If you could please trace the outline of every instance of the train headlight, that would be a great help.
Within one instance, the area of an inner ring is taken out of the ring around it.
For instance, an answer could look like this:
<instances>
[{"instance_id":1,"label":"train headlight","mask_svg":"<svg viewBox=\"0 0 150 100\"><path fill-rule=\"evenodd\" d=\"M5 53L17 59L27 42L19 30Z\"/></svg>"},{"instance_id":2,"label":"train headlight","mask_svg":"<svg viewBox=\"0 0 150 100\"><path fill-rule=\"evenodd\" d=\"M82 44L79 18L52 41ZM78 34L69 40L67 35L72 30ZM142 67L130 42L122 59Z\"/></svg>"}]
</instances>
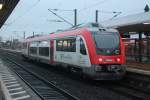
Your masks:
<instances>
[{"instance_id":1,"label":"train headlight","mask_svg":"<svg viewBox=\"0 0 150 100\"><path fill-rule=\"evenodd\" d=\"M102 62L104 60L101 58L99 58L99 61Z\"/></svg>"},{"instance_id":2,"label":"train headlight","mask_svg":"<svg viewBox=\"0 0 150 100\"><path fill-rule=\"evenodd\" d=\"M120 58L117 58L117 62L120 62Z\"/></svg>"}]
</instances>

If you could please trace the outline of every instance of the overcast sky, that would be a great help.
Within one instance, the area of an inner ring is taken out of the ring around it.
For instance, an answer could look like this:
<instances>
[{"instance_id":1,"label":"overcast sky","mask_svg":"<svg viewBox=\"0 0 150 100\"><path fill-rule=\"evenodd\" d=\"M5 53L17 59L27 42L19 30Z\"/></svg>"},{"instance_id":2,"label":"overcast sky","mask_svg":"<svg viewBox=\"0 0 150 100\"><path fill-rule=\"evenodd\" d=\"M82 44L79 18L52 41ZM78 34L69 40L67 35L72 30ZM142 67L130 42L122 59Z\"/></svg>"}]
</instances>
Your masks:
<instances>
[{"instance_id":1,"label":"overcast sky","mask_svg":"<svg viewBox=\"0 0 150 100\"><path fill-rule=\"evenodd\" d=\"M150 7L150 0L20 0L20 1L8 19L5 24L0 30L0 37L1 35L4 39L19 38L23 38L23 32L26 32L26 36L30 36L34 31L36 35L37 34L47 34L51 32L55 31L58 29L65 29L70 27L70 25L64 22L53 22L50 20L60 20L60 19L47 10L50 9L59 9L70 10L77 9L78 24L83 23L90 22L94 22L95 20L95 11L96 9L100 10L99 15L99 22L110 19L114 16L113 11L122 12L118 17L144 12L144 8L147 3ZM56 12L56 13L67 20L73 24L74 18L73 20L74 15L73 12L57 11ZM111 13L106 13L107 11Z\"/></svg>"}]
</instances>

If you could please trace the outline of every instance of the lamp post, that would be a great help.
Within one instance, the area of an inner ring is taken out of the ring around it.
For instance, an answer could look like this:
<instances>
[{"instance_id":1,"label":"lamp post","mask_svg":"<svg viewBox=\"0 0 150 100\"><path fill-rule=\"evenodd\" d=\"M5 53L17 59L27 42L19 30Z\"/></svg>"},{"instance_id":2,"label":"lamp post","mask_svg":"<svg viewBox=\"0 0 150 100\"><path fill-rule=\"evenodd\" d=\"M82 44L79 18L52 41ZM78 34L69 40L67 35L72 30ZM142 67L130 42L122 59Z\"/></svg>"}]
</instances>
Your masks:
<instances>
[{"instance_id":1,"label":"lamp post","mask_svg":"<svg viewBox=\"0 0 150 100\"><path fill-rule=\"evenodd\" d=\"M0 0L0 10L2 10L4 6L5 3L4 0Z\"/></svg>"},{"instance_id":2,"label":"lamp post","mask_svg":"<svg viewBox=\"0 0 150 100\"><path fill-rule=\"evenodd\" d=\"M3 3L0 2L0 10L4 9L3 8Z\"/></svg>"}]
</instances>

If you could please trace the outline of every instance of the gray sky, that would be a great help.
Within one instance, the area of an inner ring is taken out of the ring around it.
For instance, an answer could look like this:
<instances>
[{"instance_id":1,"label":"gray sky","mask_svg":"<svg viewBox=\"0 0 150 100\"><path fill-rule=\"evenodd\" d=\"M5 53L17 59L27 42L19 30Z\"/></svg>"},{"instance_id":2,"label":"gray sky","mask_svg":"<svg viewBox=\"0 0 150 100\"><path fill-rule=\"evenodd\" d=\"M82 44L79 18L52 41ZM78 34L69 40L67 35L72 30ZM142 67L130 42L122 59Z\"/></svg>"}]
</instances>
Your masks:
<instances>
[{"instance_id":1,"label":"gray sky","mask_svg":"<svg viewBox=\"0 0 150 100\"><path fill-rule=\"evenodd\" d=\"M142 12L145 10L143 10L146 4L150 5L150 0L20 0L20 1L17 6L0 31L0 37L1 35L4 39L19 38L23 38L23 34L24 30L26 32L26 36L28 36L32 35L32 32L35 32L35 34L47 34L54 31L58 29L65 29L70 27L71 26L63 22L60 23L56 22L52 22L49 20L60 20L60 19L48 11L49 7L51 9L59 9L72 10L76 8L78 11L78 24L82 23L91 22L95 21L95 11L96 9L100 10L99 15L99 21L103 21L112 18L114 14L112 13L104 13L104 11L108 11L112 12L113 11L121 12L123 13L117 17L119 17ZM74 23L73 20L73 12L61 12L57 11L56 13L72 23Z\"/></svg>"}]
</instances>

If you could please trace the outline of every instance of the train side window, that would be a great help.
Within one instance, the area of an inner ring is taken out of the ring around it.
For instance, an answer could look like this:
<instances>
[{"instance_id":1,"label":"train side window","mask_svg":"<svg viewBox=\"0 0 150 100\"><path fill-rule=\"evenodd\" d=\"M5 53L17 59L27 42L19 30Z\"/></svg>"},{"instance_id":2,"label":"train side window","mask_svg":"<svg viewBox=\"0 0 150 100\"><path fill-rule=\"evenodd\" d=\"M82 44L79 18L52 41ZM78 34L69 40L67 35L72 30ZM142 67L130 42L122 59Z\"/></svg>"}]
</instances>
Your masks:
<instances>
[{"instance_id":1,"label":"train side window","mask_svg":"<svg viewBox=\"0 0 150 100\"><path fill-rule=\"evenodd\" d=\"M37 43L39 42L31 42L29 48L29 53L32 54L37 55Z\"/></svg>"},{"instance_id":2,"label":"train side window","mask_svg":"<svg viewBox=\"0 0 150 100\"><path fill-rule=\"evenodd\" d=\"M62 51L68 51L67 42L67 40L63 40L63 47Z\"/></svg>"},{"instance_id":3,"label":"train side window","mask_svg":"<svg viewBox=\"0 0 150 100\"><path fill-rule=\"evenodd\" d=\"M62 45L63 41L61 40L56 40L56 51L62 51L62 49L63 43Z\"/></svg>"},{"instance_id":4,"label":"train side window","mask_svg":"<svg viewBox=\"0 0 150 100\"><path fill-rule=\"evenodd\" d=\"M76 52L76 39L72 39L71 44L72 45L71 48L72 52Z\"/></svg>"},{"instance_id":5,"label":"train side window","mask_svg":"<svg viewBox=\"0 0 150 100\"><path fill-rule=\"evenodd\" d=\"M49 56L49 47L39 47L39 55L42 56Z\"/></svg>"},{"instance_id":6,"label":"train side window","mask_svg":"<svg viewBox=\"0 0 150 100\"><path fill-rule=\"evenodd\" d=\"M37 47L30 47L29 50L30 54L37 54Z\"/></svg>"},{"instance_id":7,"label":"train side window","mask_svg":"<svg viewBox=\"0 0 150 100\"><path fill-rule=\"evenodd\" d=\"M87 54L85 46L83 39L80 39L80 53L84 55L86 55Z\"/></svg>"},{"instance_id":8,"label":"train side window","mask_svg":"<svg viewBox=\"0 0 150 100\"><path fill-rule=\"evenodd\" d=\"M76 38L65 38L67 39L56 40L56 51L60 51L69 52L76 52Z\"/></svg>"},{"instance_id":9,"label":"train side window","mask_svg":"<svg viewBox=\"0 0 150 100\"><path fill-rule=\"evenodd\" d=\"M67 45L69 53L70 52L76 52L76 39L74 38L72 39L68 39Z\"/></svg>"},{"instance_id":10,"label":"train side window","mask_svg":"<svg viewBox=\"0 0 150 100\"><path fill-rule=\"evenodd\" d=\"M71 40L68 40L67 43L67 48L68 50L66 51L71 51Z\"/></svg>"},{"instance_id":11,"label":"train side window","mask_svg":"<svg viewBox=\"0 0 150 100\"><path fill-rule=\"evenodd\" d=\"M49 41L40 41L38 47L39 45L39 54L40 56L44 56L48 57L49 55L49 45L50 47L49 43L50 45Z\"/></svg>"}]
</instances>

